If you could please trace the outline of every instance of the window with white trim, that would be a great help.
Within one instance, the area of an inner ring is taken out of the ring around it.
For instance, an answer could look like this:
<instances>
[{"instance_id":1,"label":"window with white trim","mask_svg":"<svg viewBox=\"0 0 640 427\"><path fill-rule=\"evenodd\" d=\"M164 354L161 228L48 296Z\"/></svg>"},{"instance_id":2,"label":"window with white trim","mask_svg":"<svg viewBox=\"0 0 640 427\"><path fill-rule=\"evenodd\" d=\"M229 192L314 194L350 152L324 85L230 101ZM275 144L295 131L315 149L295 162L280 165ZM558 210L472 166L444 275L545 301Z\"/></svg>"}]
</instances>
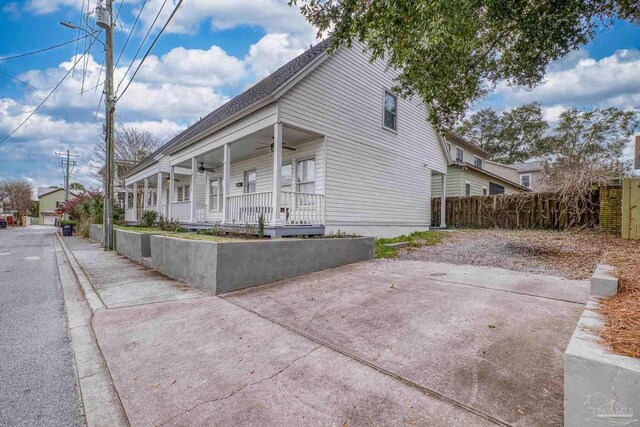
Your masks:
<instances>
[{"instance_id":1,"label":"window with white trim","mask_svg":"<svg viewBox=\"0 0 640 427\"><path fill-rule=\"evenodd\" d=\"M520 176L520 183L523 187L530 188L531 186L531 174L523 174L521 175Z\"/></svg>"},{"instance_id":2,"label":"window with white trim","mask_svg":"<svg viewBox=\"0 0 640 427\"><path fill-rule=\"evenodd\" d=\"M293 173L292 172L292 162L283 163L281 169L281 189L284 191L291 192L292 190Z\"/></svg>"},{"instance_id":3,"label":"window with white trim","mask_svg":"<svg viewBox=\"0 0 640 427\"><path fill-rule=\"evenodd\" d=\"M222 181L221 177L216 177L209 180L209 210L212 212L221 212L223 203L222 196Z\"/></svg>"},{"instance_id":4,"label":"window with white trim","mask_svg":"<svg viewBox=\"0 0 640 427\"><path fill-rule=\"evenodd\" d=\"M189 185L185 185L184 188L184 201L190 201L191 199L191 186Z\"/></svg>"},{"instance_id":5,"label":"window with white trim","mask_svg":"<svg viewBox=\"0 0 640 427\"><path fill-rule=\"evenodd\" d=\"M255 193L256 191L257 174L255 170L251 170L253 171L246 171L244 174L244 193Z\"/></svg>"},{"instance_id":6,"label":"window with white trim","mask_svg":"<svg viewBox=\"0 0 640 427\"><path fill-rule=\"evenodd\" d=\"M388 129L396 131L397 129L397 96L385 89L384 98L383 126Z\"/></svg>"},{"instance_id":7,"label":"window with white trim","mask_svg":"<svg viewBox=\"0 0 640 427\"><path fill-rule=\"evenodd\" d=\"M297 173L296 175L297 191L303 193L308 193L315 194L316 191L315 186L316 177L315 158L312 158L303 160L297 162Z\"/></svg>"},{"instance_id":8,"label":"window with white trim","mask_svg":"<svg viewBox=\"0 0 640 427\"><path fill-rule=\"evenodd\" d=\"M465 196L470 196L471 194L471 185L469 181L465 182Z\"/></svg>"},{"instance_id":9,"label":"window with white trim","mask_svg":"<svg viewBox=\"0 0 640 427\"><path fill-rule=\"evenodd\" d=\"M488 193L487 187L483 186L482 189L482 193L483 195L487 195Z\"/></svg>"},{"instance_id":10,"label":"window with white trim","mask_svg":"<svg viewBox=\"0 0 640 427\"><path fill-rule=\"evenodd\" d=\"M482 158L478 157L479 156L474 156L474 163L476 167L481 168L483 167L483 162Z\"/></svg>"},{"instance_id":11,"label":"window with white trim","mask_svg":"<svg viewBox=\"0 0 640 427\"><path fill-rule=\"evenodd\" d=\"M462 149L458 147L456 147L456 161L460 162L464 161L463 160L464 153Z\"/></svg>"},{"instance_id":12,"label":"window with white trim","mask_svg":"<svg viewBox=\"0 0 640 427\"><path fill-rule=\"evenodd\" d=\"M177 187L177 200L178 202L182 202L184 199L184 189L182 186L178 186L180 187Z\"/></svg>"}]
</instances>

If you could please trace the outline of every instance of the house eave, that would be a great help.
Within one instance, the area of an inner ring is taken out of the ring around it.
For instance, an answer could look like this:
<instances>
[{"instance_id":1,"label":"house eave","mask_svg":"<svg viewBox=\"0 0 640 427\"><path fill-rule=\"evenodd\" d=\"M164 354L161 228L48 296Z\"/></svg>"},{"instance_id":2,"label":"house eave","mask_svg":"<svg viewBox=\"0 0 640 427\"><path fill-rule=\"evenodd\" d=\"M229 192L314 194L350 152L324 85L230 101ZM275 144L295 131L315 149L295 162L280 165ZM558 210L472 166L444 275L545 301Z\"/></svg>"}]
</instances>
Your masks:
<instances>
[{"instance_id":1,"label":"house eave","mask_svg":"<svg viewBox=\"0 0 640 427\"><path fill-rule=\"evenodd\" d=\"M451 166L456 166L465 169L469 169L481 173L494 180L502 182L517 188L518 189L525 192L530 192L530 189L507 179L471 164L466 162L453 162Z\"/></svg>"}]
</instances>

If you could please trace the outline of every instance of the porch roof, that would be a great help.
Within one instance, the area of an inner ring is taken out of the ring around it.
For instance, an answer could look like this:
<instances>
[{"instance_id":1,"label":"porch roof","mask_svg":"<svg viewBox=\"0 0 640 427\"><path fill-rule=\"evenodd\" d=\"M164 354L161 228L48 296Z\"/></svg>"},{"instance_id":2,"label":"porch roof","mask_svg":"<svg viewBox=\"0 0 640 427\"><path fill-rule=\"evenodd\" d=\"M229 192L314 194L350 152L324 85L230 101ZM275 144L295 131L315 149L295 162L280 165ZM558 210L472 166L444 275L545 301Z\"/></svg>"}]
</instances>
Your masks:
<instances>
[{"instance_id":1,"label":"porch roof","mask_svg":"<svg viewBox=\"0 0 640 427\"><path fill-rule=\"evenodd\" d=\"M272 95L292 80L302 70L327 50L331 43L331 36L312 47L245 91L238 95L228 102L215 110L177 135L131 169L127 176L132 175L152 163L160 155L217 125L248 107L261 101Z\"/></svg>"}]
</instances>

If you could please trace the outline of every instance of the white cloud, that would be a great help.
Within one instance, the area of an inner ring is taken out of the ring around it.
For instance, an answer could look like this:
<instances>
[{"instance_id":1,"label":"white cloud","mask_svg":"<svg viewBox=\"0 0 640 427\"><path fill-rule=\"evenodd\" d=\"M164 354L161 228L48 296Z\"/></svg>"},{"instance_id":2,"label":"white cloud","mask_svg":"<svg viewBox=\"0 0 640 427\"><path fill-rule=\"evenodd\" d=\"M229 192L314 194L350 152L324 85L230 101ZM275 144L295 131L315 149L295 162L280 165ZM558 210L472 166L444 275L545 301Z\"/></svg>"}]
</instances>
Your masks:
<instances>
[{"instance_id":1,"label":"white cloud","mask_svg":"<svg viewBox=\"0 0 640 427\"><path fill-rule=\"evenodd\" d=\"M612 55L598 60L591 58L584 51L576 53L550 67L548 72L542 84L530 90L519 88L510 88L503 84L498 86L497 93L502 95L508 105L517 104L533 101L538 101L548 106L562 105L607 107L614 106L624 109L640 109L640 50L619 50Z\"/></svg>"},{"instance_id":2,"label":"white cloud","mask_svg":"<svg viewBox=\"0 0 640 427\"><path fill-rule=\"evenodd\" d=\"M268 34L250 47L249 52L245 59L246 63L258 80L267 76L277 69L277 68L304 52L305 48L301 45L300 40L292 41L289 34L278 33L276 34Z\"/></svg>"}]
</instances>

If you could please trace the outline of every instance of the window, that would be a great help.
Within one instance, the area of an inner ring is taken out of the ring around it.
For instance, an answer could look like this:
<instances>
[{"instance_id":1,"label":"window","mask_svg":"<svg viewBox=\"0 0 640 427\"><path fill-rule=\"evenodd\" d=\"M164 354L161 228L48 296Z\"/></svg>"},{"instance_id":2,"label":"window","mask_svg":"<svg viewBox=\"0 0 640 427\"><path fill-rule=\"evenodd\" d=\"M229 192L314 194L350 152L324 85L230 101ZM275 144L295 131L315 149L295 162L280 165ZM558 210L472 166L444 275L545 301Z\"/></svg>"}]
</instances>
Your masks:
<instances>
[{"instance_id":1,"label":"window","mask_svg":"<svg viewBox=\"0 0 640 427\"><path fill-rule=\"evenodd\" d=\"M148 189L147 194L147 200L146 205L148 206L152 205L152 190L150 189Z\"/></svg>"},{"instance_id":2,"label":"window","mask_svg":"<svg viewBox=\"0 0 640 427\"><path fill-rule=\"evenodd\" d=\"M487 195L488 191L486 186L485 188L483 185L482 189L482 193L483 195Z\"/></svg>"},{"instance_id":3,"label":"window","mask_svg":"<svg viewBox=\"0 0 640 427\"><path fill-rule=\"evenodd\" d=\"M453 146L449 143L447 143L447 148L449 153L451 153L452 147Z\"/></svg>"},{"instance_id":4,"label":"window","mask_svg":"<svg viewBox=\"0 0 640 427\"><path fill-rule=\"evenodd\" d=\"M384 97L384 111L383 126L388 129L393 130L397 130L397 97L393 94L385 90Z\"/></svg>"},{"instance_id":5,"label":"window","mask_svg":"<svg viewBox=\"0 0 640 427\"><path fill-rule=\"evenodd\" d=\"M465 182L465 196L470 196L471 194L471 184L469 182Z\"/></svg>"},{"instance_id":6,"label":"window","mask_svg":"<svg viewBox=\"0 0 640 427\"><path fill-rule=\"evenodd\" d=\"M190 185L185 185L184 188L184 200L186 201L190 201L191 199L191 190Z\"/></svg>"},{"instance_id":7,"label":"window","mask_svg":"<svg viewBox=\"0 0 640 427\"><path fill-rule=\"evenodd\" d=\"M531 174L524 174L520 175L520 184L525 187L528 188L532 187L531 186Z\"/></svg>"},{"instance_id":8,"label":"window","mask_svg":"<svg viewBox=\"0 0 640 427\"><path fill-rule=\"evenodd\" d=\"M244 177L244 193L254 193L256 192L256 188L257 174L255 170L251 171L249 171L245 172Z\"/></svg>"},{"instance_id":9,"label":"window","mask_svg":"<svg viewBox=\"0 0 640 427\"><path fill-rule=\"evenodd\" d=\"M483 167L483 162L482 158L475 156L474 157L474 163L476 167L481 168Z\"/></svg>"},{"instance_id":10,"label":"window","mask_svg":"<svg viewBox=\"0 0 640 427\"><path fill-rule=\"evenodd\" d=\"M491 195L504 194L505 190L504 186L496 184L492 182L490 182L489 190L489 194Z\"/></svg>"},{"instance_id":11,"label":"window","mask_svg":"<svg viewBox=\"0 0 640 427\"><path fill-rule=\"evenodd\" d=\"M299 161L297 164L297 174L296 178L297 184L297 191L303 193L308 193L315 194L315 158Z\"/></svg>"},{"instance_id":12,"label":"window","mask_svg":"<svg viewBox=\"0 0 640 427\"><path fill-rule=\"evenodd\" d=\"M222 203L223 205L221 186L221 177L218 177L210 179L209 184L209 210L212 212L222 212Z\"/></svg>"},{"instance_id":13,"label":"window","mask_svg":"<svg viewBox=\"0 0 640 427\"><path fill-rule=\"evenodd\" d=\"M133 208L133 202L134 198L133 197L133 193L129 192L128 194L127 201L127 208L129 209Z\"/></svg>"},{"instance_id":14,"label":"window","mask_svg":"<svg viewBox=\"0 0 640 427\"><path fill-rule=\"evenodd\" d=\"M154 190L152 193L152 203L153 205L157 205L157 190Z\"/></svg>"},{"instance_id":15,"label":"window","mask_svg":"<svg viewBox=\"0 0 640 427\"><path fill-rule=\"evenodd\" d=\"M178 202L182 202L184 199L184 190L182 186L181 186L177 188L177 200Z\"/></svg>"},{"instance_id":16,"label":"window","mask_svg":"<svg viewBox=\"0 0 640 427\"><path fill-rule=\"evenodd\" d=\"M463 157L464 153L462 149L456 147L456 161L461 162L463 161Z\"/></svg>"},{"instance_id":17,"label":"window","mask_svg":"<svg viewBox=\"0 0 640 427\"><path fill-rule=\"evenodd\" d=\"M292 163L286 163L282 165L281 172L281 189L284 191L292 191Z\"/></svg>"}]
</instances>

